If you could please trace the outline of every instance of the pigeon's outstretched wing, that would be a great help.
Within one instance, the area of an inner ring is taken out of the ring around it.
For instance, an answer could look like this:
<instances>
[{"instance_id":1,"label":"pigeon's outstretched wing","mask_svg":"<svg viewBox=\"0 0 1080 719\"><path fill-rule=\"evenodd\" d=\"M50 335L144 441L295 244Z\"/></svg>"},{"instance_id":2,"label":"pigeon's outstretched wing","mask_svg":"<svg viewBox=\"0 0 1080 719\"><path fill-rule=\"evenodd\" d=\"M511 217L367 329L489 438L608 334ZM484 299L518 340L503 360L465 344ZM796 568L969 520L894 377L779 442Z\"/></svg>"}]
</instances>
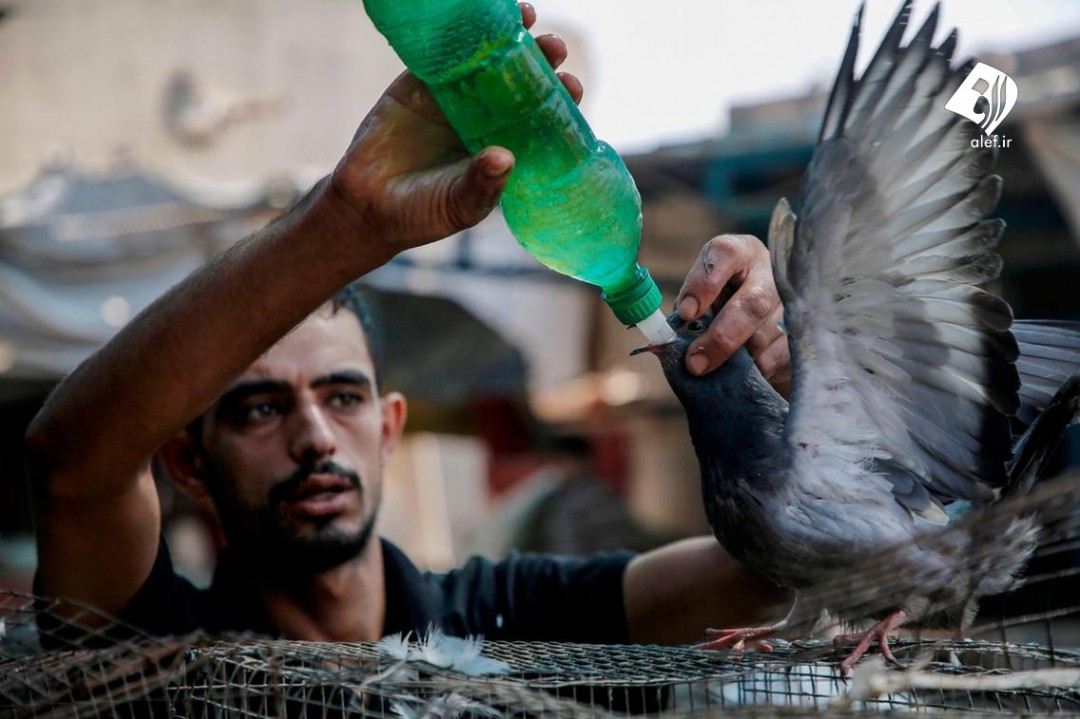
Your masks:
<instances>
[{"instance_id":1,"label":"pigeon's outstretched wing","mask_svg":"<svg viewBox=\"0 0 1080 719\"><path fill-rule=\"evenodd\" d=\"M1080 420L1080 371L1076 371L1065 380L1015 445L1015 455L1010 465L1011 484L1004 490L1006 494L1018 495L1025 494L1035 482L1042 478L1048 461L1064 438L1066 428Z\"/></svg>"},{"instance_id":2,"label":"pigeon's outstretched wing","mask_svg":"<svg viewBox=\"0 0 1080 719\"><path fill-rule=\"evenodd\" d=\"M1017 366L1021 380L1020 399L1021 405L1015 417L1023 427L1031 424L1047 405L1064 382L1080 369L1080 322L1047 320L1017 320L1011 328L1018 342L1020 350Z\"/></svg>"},{"instance_id":3,"label":"pigeon's outstretched wing","mask_svg":"<svg viewBox=\"0 0 1080 719\"><path fill-rule=\"evenodd\" d=\"M970 67L950 68L955 31L936 47L932 44L938 17L937 7L906 46L902 44L911 11L906 1L861 78L854 78L861 9L829 101L819 143L805 177L798 218L781 201L769 231L774 274L783 300L793 362L793 391L786 434L791 470L800 482L843 482L861 469L886 474L898 499L916 514L944 519L929 498L986 501L1005 480L1005 464L1010 455L1009 417L1017 408L1016 342L1009 330L1012 315L1007 303L977 287L1000 272L1000 259L992 252L1005 224L986 218L999 199L1001 179L991 174L993 151L971 146L981 132L976 125L944 108Z\"/></svg>"}]
</instances>

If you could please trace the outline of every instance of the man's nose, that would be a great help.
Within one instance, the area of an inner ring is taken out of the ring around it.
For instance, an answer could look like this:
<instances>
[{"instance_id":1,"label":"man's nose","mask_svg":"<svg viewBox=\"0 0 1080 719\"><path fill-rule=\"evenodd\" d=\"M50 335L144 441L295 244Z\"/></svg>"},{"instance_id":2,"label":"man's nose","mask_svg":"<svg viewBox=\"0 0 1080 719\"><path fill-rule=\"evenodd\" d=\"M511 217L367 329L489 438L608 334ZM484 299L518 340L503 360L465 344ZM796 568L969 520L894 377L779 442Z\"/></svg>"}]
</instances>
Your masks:
<instances>
[{"instance_id":1,"label":"man's nose","mask_svg":"<svg viewBox=\"0 0 1080 719\"><path fill-rule=\"evenodd\" d=\"M336 439L329 423L323 411L312 403L298 407L292 418L293 427L290 436L290 453L293 459L299 463L308 463L312 461L330 457L336 452Z\"/></svg>"}]
</instances>

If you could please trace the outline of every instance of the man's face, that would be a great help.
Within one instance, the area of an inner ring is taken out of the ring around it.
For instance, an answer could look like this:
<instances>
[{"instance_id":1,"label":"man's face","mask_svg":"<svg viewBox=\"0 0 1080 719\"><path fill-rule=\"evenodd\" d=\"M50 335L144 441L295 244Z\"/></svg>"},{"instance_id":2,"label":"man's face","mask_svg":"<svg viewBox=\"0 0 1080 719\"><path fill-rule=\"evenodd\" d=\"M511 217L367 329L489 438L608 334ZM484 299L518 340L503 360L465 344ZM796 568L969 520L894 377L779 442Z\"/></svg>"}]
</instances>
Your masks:
<instances>
[{"instance_id":1,"label":"man's face","mask_svg":"<svg viewBox=\"0 0 1080 719\"><path fill-rule=\"evenodd\" d=\"M381 497L382 469L399 436L404 416L404 403L400 395L380 399L375 386L374 366L361 325L350 311L331 312L328 305L315 313L250 366L222 395L204 418L201 441L205 480L229 542L270 562L315 571L335 566L359 554L370 537Z\"/></svg>"}]
</instances>

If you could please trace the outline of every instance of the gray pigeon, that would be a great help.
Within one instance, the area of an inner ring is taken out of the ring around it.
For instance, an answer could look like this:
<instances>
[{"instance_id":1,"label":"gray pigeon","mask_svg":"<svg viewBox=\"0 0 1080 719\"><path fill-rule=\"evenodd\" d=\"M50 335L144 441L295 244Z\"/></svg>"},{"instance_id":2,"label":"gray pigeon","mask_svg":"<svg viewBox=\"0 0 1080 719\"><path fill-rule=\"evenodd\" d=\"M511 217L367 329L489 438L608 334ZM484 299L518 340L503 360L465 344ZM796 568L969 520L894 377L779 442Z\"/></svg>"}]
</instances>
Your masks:
<instances>
[{"instance_id":1,"label":"gray pigeon","mask_svg":"<svg viewBox=\"0 0 1080 719\"><path fill-rule=\"evenodd\" d=\"M939 13L937 6L907 45L902 44L910 13L910 0L902 8L861 78L853 78L862 10L857 16L802 191L798 218L782 199L771 220L769 239L774 275L784 305L793 376L790 405L765 381L744 349L707 377L689 375L683 361L687 347L711 323L711 315L689 323L671 315L676 341L642 348L658 355L669 383L685 409L701 472L706 514L718 540L736 559L796 593L892 547L898 572L905 567L937 580L895 598L895 604L871 617L839 616L841 620L878 619L843 665L847 671L875 638L891 660L886 635L904 622L954 628L970 614L977 597L1008 590L1035 546L1035 519L1017 518L1000 537L1001 556L966 573L954 554L915 540L919 534L996 500L1040 471L1044 445L1055 443L1075 416L1077 383L1073 381L1063 418L1023 445L1025 460L1013 476L1014 421L1021 406L1019 352L1035 354L1026 371L1038 377L1043 358L1065 379L1080 359L1076 327L1046 323L1023 326L1033 344L1019 347L1008 303L979 287L1000 274L1001 260L992 250L1005 228L1001 219L986 219L1000 197L1001 179L991 173L994 151L971 143L983 135L976 124L944 108L974 63L951 69L955 30L937 47L932 44ZM793 627L799 598L787 619L769 627L709 631L714 640L702 646L739 648ZM1042 386L1023 396L1029 423L1054 392Z\"/></svg>"}]
</instances>

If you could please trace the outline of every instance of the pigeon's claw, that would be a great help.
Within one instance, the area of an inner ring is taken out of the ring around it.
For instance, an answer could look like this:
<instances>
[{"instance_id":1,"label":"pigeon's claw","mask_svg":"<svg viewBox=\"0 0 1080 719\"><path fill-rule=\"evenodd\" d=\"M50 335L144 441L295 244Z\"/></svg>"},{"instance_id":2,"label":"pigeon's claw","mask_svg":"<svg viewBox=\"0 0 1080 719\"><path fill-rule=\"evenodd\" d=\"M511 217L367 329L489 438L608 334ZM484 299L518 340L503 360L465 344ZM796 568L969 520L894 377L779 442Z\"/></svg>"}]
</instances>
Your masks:
<instances>
[{"instance_id":1,"label":"pigeon's claw","mask_svg":"<svg viewBox=\"0 0 1080 719\"><path fill-rule=\"evenodd\" d=\"M729 649L735 652L741 652L747 649L769 653L773 651L772 645L762 640L773 635L777 632L773 626L731 629L706 629L706 635L709 641L692 646L696 649L709 650Z\"/></svg>"},{"instance_id":2,"label":"pigeon's claw","mask_svg":"<svg viewBox=\"0 0 1080 719\"><path fill-rule=\"evenodd\" d=\"M840 668L843 675L849 674L852 668L868 650L872 642L876 639L883 657L892 664L900 668L905 668L904 664L896 659L888 644L888 634L896 629L907 617L903 611L898 610L876 623L870 628L864 632L840 635L834 638L834 645L841 645L851 641L857 641L855 648L841 664Z\"/></svg>"}]
</instances>

